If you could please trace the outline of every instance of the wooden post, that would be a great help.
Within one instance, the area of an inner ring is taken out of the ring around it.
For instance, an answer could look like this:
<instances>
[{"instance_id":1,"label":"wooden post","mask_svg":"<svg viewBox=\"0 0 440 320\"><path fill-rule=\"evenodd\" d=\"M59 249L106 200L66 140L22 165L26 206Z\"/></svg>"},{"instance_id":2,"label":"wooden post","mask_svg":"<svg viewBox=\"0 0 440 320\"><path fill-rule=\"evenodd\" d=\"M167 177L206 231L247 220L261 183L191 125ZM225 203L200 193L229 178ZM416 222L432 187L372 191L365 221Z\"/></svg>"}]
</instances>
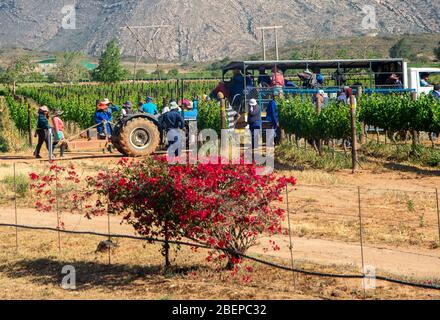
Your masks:
<instances>
[{"instance_id":1,"label":"wooden post","mask_svg":"<svg viewBox=\"0 0 440 320\"><path fill-rule=\"evenodd\" d=\"M225 124L226 116L226 102L225 98L221 98L223 99L220 99L221 113L221 130L226 129L226 122Z\"/></svg>"},{"instance_id":2,"label":"wooden post","mask_svg":"<svg viewBox=\"0 0 440 320\"><path fill-rule=\"evenodd\" d=\"M322 108L322 102L323 102L319 95L315 95L316 99L316 104L315 102L316 107L316 111L318 115L318 117L321 112ZM321 140L317 138L315 140L315 144L318 152L321 157L322 155Z\"/></svg>"},{"instance_id":3,"label":"wooden post","mask_svg":"<svg viewBox=\"0 0 440 320\"><path fill-rule=\"evenodd\" d=\"M418 132L415 130L412 131L412 135L413 139L412 140L413 146L416 146L419 142ZM417 93L412 91L411 96L412 101L416 101L417 99Z\"/></svg>"},{"instance_id":4,"label":"wooden post","mask_svg":"<svg viewBox=\"0 0 440 320\"><path fill-rule=\"evenodd\" d=\"M361 146L363 144L365 144L366 140L366 130L365 123L363 122L361 122L361 129L360 142ZM357 102L359 102L362 97L363 93L363 88L364 87L361 86L357 87L357 95L356 93Z\"/></svg>"},{"instance_id":5,"label":"wooden post","mask_svg":"<svg viewBox=\"0 0 440 320\"><path fill-rule=\"evenodd\" d=\"M358 169L358 165L357 146L357 136L356 115L356 101L355 96L351 95L350 98L351 121L352 131L352 170L354 174Z\"/></svg>"},{"instance_id":6,"label":"wooden post","mask_svg":"<svg viewBox=\"0 0 440 320\"><path fill-rule=\"evenodd\" d=\"M31 148L32 146L32 132L31 113L31 108L30 104L26 99L27 109L27 117L28 135L28 143ZM24 99L25 98L21 97L21 107L24 108Z\"/></svg>"}]
</instances>

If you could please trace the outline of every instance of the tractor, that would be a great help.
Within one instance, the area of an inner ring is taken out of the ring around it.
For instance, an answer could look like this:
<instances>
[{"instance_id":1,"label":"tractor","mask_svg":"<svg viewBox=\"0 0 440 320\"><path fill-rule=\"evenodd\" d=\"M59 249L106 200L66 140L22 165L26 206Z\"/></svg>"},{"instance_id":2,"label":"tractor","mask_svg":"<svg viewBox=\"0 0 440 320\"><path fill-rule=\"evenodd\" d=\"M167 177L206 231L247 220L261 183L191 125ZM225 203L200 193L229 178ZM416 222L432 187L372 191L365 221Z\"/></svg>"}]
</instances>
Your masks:
<instances>
[{"instance_id":1,"label":"tractor","mask_svg":"<svg viewBox=\"0 0 440 320\"><path fill-rule=\"evenodd\" d=\"M141 157L148 156L158 151L160 147L166 144L166 131L160 126L160 115L156 116L145 113L134 113L120 118L116 124L112 125L112 136L110 140L106 139L101 140L93 137L98 136L93 131L96 126L85 130L78 135L68 140L69 151L78 151L107 150L112 153L114 148L123 155L130 157ZM189 113L184 113L186 132L189 132L189 128L197 128L197 118Z\"/></svg>"}]
</instances>

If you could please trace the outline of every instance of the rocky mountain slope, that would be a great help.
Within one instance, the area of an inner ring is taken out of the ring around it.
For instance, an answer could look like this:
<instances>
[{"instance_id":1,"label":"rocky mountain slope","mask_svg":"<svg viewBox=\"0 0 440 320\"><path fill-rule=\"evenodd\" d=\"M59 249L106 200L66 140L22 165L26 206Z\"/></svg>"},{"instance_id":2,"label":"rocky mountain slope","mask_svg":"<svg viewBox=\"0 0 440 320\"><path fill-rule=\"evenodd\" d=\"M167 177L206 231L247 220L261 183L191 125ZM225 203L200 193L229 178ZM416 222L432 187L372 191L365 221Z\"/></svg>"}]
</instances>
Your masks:
<instances>
[{"instance_id":1,"label":"rocky mountain slope","mask_svg":"<svg viewBox=\"0 0 440 320\"><path fill-rule=\"evenodd\" d=\"M119 39L124 54L133 55L136 47L134 38L129 31L122 28L127 24L134 26L166 24L172 27L160 29L156 37L155 51L151 40L154 30L148 29L136 29L149 51L146 57L152 59L156 56L162 60L203 61L251 53L259 51L261 35L257 28L261 26L280 25L285 27L279 34L281 45L316 38L336 38L344 36L371 34L440 33L440 1L434 0L282 0L225 0L221 1L209 0L0 0L0 48L11 47L23 47L50 51L69 50L82 51L92 54L99 54L107 41L114 37ZM76 20L76 29L64 29L62 25L63 17L63 7L70 4L75 4ZM365 16L363 9L366 4L375 8L377 25L377 29L364 29L362 22ZM273 45L275 37L268 31L267 36L268 47Z\"/></svg>"}]
</instances>

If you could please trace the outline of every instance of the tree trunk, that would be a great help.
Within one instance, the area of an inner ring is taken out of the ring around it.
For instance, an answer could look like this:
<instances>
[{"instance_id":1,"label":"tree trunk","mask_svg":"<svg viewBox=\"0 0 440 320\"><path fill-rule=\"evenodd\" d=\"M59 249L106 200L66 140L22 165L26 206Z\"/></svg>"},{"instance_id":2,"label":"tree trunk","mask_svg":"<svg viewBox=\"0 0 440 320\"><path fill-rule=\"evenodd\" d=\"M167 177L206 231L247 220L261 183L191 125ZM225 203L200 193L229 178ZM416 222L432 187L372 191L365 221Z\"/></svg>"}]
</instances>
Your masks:
<instances>
[{"instance_id":1,"label":"tree trunk","mask_svg":"<svg viewBox=\"0 0 440 320\"><path fill-rule=\"evenodd\" d=\"M169 255L170 248L169 241L169 237L168 222L166 218L164 225L165 239L165 241L163 245L163 252L165 259L165 269L168 270L171 266Z\"/></svg>"}]
</instances>

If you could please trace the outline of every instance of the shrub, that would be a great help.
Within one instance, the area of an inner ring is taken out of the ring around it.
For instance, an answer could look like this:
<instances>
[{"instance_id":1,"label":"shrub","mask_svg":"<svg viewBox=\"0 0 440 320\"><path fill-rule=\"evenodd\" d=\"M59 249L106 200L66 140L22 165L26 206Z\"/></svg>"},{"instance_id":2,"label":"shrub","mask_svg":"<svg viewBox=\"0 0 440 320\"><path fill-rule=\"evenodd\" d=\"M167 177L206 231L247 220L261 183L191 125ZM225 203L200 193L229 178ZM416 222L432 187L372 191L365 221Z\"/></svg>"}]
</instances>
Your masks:
<instances>
[{"instance_id":1,"label":"shrub","mask_svg":"<svg viewBox=\"0 0 440 320\"><path fill-rule=\"evenodd\" d=\"M118 167L108 172L102 172L93 177L87 178L88 188L83 194L72 193L71 198L74 208L79 208L83 201L89 217L106 213L108 208L123 215L123 220L133 226L137 233L148 238L159 237L166 239L161 252L165 258L165 266L169 267L169 241L185 237L212 248L208 260L221 261L228 257L228 267L232 268L241 261L240 254L245 254L249 248L256 244L257 238L263 233L275 234L281 232L281 224L285 214L284 210L271 208L270 204L274 201L281 200L281 194L288 183L295 184L294 178L277 178L273 175L259 176L255 165L236 164L223 164L217 159L209 164L183 165L169 165L164 157L139 161L121 160ZM42 177L31 173L32 187L46 199L35 204L38 210L50 211L55 200L52 189L55 184L61 186L67 181L80 182L74 168L64 168L53 164L50 169L50 173ZM275 251L277 246L273 244Z\"/></svg>"},{"instance_id":2,"label":"shrub","mask_svg":"<svg viewBox=\"0 0 440 320\"><path fill-rule=\"evenodd\" d=\"M17 194L19 197L24 198L27 194L29 190L29 178L24 174L17 174L15 178L15 186ZM4 177L1 182L11 191L14 192L14 175Z\"/></svg>"}]
</instances>

